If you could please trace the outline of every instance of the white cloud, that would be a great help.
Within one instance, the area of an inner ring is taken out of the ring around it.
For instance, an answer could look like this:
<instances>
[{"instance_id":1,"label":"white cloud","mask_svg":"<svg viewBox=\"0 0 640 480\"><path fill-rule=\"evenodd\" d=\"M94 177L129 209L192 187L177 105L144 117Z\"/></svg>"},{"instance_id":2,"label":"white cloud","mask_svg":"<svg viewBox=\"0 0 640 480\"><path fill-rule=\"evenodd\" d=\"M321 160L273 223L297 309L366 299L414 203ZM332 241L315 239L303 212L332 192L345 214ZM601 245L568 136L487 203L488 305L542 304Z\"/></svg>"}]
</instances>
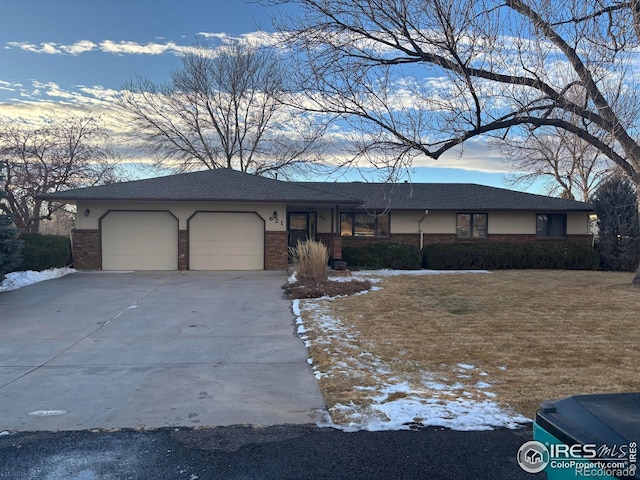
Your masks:
<instances>
[{"instance_id":1,"label":"white cloud","mask_svg":"<svg viewBox=\"0 0 640 480\"><path fill-rule=\"evenodd\" d=\"M157 55L169 52L179 52L182 47L180 47L173 42L163 43L151 43L143 44L131 41L124 41L116 42L109 40L107 40L100 43L100 50L103 52L121 55L122 54L142 54Z\"/></svg>"},{"instance_id":2,"label":"white cloud","mask_svg":"<svg viewBox=\"0 0 640 480\"><path fill-rule=\"evenodd\" d=\"M416 157L413 162L413 167L451 168L488 173L507 173L512 172L505 159L495 147L490 146L486 139L476 138L466 142L461 146L448 151L436 160L422 156Z\"/></svg>"},{"instance_id":3,"label":"white cloud","mask_svg":"<svg viewBox=\"0 0 640 480\"><path fill-rule=\"evenodd\" d=\"M44 42L39 44L35 44L28 42L8 42L5 46L6 49L16 48L33 53L40 53L52 55L68 54L77 55L95 49L96 44L88 40L82 40L69 45L64 45L53 42Z\"/></svg>"},{"instance_id":4,"label":"white cloud","mask_svg":"<svg viewBox=\"0 0 640 480\"><path fill-rule=\"evenodd\" d=\"M131 41L102 40L98 43L84 39L71 44L62 44L54 42L44 42L37 44L29 42L20 42L14 41L5 43L5 49L19 49L27 52L52 55L78 55L96 50L106 53L118 55L158 55L169 53L176 55L182 55L194 48L192 45L180 45L172 41L142 43ZM224 46L234 41L255 45L276 45L280 43L281 36L277 34L257 31L235 37L224 33L199 32L197 36L207 39L216 39ZM164 40L160 36L155 40ZM216 51L216 47L212 47L212 51Z\"/></svg>"},{"instance_id":5,"label":"white cloud","mask_svg":"<svg viewBox=\"0 0 640 480\"><path fill-rule=\"evenodd\" d=\"M56 43L50 42L45 42L38 45L28 42L8 42L5 48L18 48L30 52L35 53L56 54L60 54L64 52L58 48Z\"/></svg>"},{"instance_id":6,"label":"white cloud","mask_svg":"<svg viewBox=\"0 0 640 480\"><path fill-rule=\"evenodd\" d=\"M222 32L218 33L200 32L196 36L208 39L217 39L223 44L228 44L233 42L237 42L249 44L256 46L272 46L282 41L283 35L278 33L260 31L256 31L238 35L240 36L232 36Z\"/></svg>"},{"instance_id":7,"label":"white cloud","mask_svg":"<svg viewBox=\"0 0 640 480\"><path fill-rule=\"evenodd\" d=\"M21 89L22 88L22 84L13 82L11 82L0 80L0 90L10 91L15 92Z\"/></svg>"},{"instance_id":8,"label":"white cloud","mask_svg":"<svg viewBox=\"0 0 640 480\"><path fill-rule=\"evenodd\" d=\"M120 91L113 89L109 89L98 85L89 87L85 86L79 86L79 91L80 91L88 95L89 97L108 102L112 104L119 95L120 95Z\"/></svg>"},{"instance_id":9,"label":"white cloud","mask_svg":"<svg viewBox=\"0 0 640 480\"><path fill-rule=\"evenodd\" d=\"M76 55L91 51L95 49L97 45L91 41L87 40L82 40L70 45L62 47L65 51L67 53L74 55Z\"/></svg>"},{"instance_id":10,"label":"white cloud","mask_svg":"<svg viewBox=\"0 0 640 480\"><path fill-rule=\"evenodd\" d=\"M20 93L6 103L0 103L0 116L19 118L27 118L34 123L46 115L64 115L70 112L81 114L89 112L100 116L109 131L114 144L118 144L128 128L122 121L122 113L114 106L122 91L97 85L76 85L68 89L53 82L32 81L31 85L27 87L6 81L0 81L0 89L13 90ZM494 173L503 173L509 171L508 166L496 149L490 148L486 141L479 139L467 141L463 148L459 148L447 153L437 160L430 159L423 156L413 157L412 167L447 168ZM326 152L326 162L335 165L351 161L350 144L354 133L347 123L332 124L330 131L332 143ZM365 168L372 166L362 158L354 167ZM137 160L146 156L143 152L137 152L132 160Z\"/></svg>"},{"instance_id":11,"label":"white cloud","mask_svg":"<svg viewBox=\"0 0 640 480\"><path fill-rule=\"evenodd\" d=\"M214 38L224 42L229 40L230 38L228 34L222 33L201 32L197 32L196 36L205 38L207 39Z\"/></svg>"},{"instance_id":12,"label":"white cloud","mask_svg":"<svg viewBox=\"0 0 640 480\"><path fill-rule=\"evenodd\" d=\"M186 46L180 46L173 42L159 43L151 42L144 44L131 41L121 41L105 40L97 44L89 40L81 40L71 44L65 45L52 42L45 42L38 44L27 42L9 42L5 44L5 49L20 49L29 52L34 53L54 55L76 55L97 50L105 53L109 53L118 55L129 54L138 54L157 55L167 53L180 54L192 47Z\"/></svg>"}]
</instances>

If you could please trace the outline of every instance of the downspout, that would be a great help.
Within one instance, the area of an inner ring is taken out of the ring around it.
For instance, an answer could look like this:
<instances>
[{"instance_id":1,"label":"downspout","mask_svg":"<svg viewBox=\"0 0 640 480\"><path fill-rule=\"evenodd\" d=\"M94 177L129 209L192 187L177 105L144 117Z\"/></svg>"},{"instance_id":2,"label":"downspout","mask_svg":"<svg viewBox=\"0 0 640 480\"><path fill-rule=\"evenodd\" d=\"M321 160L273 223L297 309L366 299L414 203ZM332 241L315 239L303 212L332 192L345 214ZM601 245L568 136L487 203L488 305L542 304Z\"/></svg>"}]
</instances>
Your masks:
<instances>
[{"instance_id":1,"label":"downspout","mask_svg":"<svg viewBox=\"0 0 640 480\"><path fill-rule=\"evenodd\" d=\"M333 235L335 232L335 227L336 227L335 223L334 212L334 208L331 208L331 234Z\"/></svg>"},{"instance_id":2,"label":"downspout","mask_svg":"<svg viewBox=\"0 0 640 480\"><path fill-rule=\"evenodd\" d=\"M421 225L421 224L428 214L429 212L429 210L427 209L422 217L419 221L418 223L420 236L420 250L422 250L424 246L423 235L423 231Z\"/></svg>"}]
</instances>

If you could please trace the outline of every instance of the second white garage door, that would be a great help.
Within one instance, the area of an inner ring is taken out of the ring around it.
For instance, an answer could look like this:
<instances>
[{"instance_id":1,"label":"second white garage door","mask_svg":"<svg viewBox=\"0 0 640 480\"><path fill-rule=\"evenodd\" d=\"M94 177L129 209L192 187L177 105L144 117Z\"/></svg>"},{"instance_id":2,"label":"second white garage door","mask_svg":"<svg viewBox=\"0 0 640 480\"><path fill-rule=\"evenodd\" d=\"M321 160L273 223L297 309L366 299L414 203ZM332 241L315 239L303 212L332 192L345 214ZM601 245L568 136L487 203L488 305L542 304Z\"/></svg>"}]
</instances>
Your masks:
<instances>
[{"instance_id":1,"label":"second white garage door","mask_svg":"<svg viewBox=\"0 0 640 480\"><path fill-rule=\"evenodd\" d=\"M189 269L194 270L262 270L264 266L264 220L255 213L217 212L198 212L189 221Z\"/></svg>"}]
</instances>

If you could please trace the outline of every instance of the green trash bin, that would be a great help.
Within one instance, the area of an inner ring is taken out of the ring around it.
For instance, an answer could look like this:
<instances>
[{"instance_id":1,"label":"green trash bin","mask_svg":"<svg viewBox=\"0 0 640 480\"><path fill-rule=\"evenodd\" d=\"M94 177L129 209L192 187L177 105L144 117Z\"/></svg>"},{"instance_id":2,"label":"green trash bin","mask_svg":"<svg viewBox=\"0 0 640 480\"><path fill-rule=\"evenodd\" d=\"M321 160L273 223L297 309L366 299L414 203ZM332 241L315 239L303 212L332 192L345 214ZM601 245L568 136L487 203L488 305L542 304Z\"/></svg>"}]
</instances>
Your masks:
<instances>
[{"instance_id":1,"label":"green trash bin","mask_svg":"<svg viewBox=\"0 0 640 480\"><path fill-rule=\"evenodd\" d=\"M640 441L640 392L629 393L585 395L572 396L561 400L544 402L536 415L533 427L533 442L527 442L518 453L518 459L522 468L533 473L544 471L548 480L562 480L580 478L587 478L595 480L634 479L640 480L640 474L637 469L637 446Z\"/></svg>"}]
</instances>

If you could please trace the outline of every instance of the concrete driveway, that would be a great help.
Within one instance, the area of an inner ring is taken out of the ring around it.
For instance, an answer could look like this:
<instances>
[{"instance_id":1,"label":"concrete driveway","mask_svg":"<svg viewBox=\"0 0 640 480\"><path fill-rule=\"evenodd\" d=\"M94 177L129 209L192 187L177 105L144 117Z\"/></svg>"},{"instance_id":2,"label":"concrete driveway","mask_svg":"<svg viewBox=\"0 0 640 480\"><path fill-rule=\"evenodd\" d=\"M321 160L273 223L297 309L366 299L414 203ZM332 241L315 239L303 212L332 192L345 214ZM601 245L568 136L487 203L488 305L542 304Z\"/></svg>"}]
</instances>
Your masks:
<instances>
[{"instance_id":1,"label":"concrete driveway","mask_svg":"<svg viewBox=\"0 0 640 480\"><path fill-rule=\"evenodd\" d=\"M290 302L283 297L280 287L286 279L284 272L140 272L132 273L81 272L9 292L0 293L0 430L68 430L119 427L201 426L208 425L310 423L318 420L325 405L310 366L306 362L308 355L303 343L296 335Z\"/></svg>"}]
</instances>

